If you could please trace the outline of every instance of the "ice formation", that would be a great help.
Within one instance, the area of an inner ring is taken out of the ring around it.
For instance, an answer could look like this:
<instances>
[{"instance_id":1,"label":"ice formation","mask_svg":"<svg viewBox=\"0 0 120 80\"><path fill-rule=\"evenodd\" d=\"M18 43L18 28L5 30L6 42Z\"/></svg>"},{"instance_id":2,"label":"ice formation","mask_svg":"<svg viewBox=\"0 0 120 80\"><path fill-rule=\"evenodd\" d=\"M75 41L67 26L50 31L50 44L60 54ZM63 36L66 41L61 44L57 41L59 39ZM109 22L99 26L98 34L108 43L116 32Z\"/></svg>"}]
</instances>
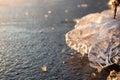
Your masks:
<instances>
[{"instance_id":1,"label":"ice formation","mask_svg":"<svg viewBox=\"0 0 120 80\"><path fill-rule=\"evenodd\" d=\"M110 10L106 10L100 13L93 13L83 17L82 18L77 20L77 24L75 25L74 29L68 32L65 37L66 37L66 42L69 47L79 52L84 56L86 54L88 54L88 58L90 62L90 66L99 70L103 69L103 68L113 64L116 63L116 64L120 64L120 9L118 6L118 9L116 19L113 19L113 15L112 17L113 12Z\"/></svg>"}]
</instances>

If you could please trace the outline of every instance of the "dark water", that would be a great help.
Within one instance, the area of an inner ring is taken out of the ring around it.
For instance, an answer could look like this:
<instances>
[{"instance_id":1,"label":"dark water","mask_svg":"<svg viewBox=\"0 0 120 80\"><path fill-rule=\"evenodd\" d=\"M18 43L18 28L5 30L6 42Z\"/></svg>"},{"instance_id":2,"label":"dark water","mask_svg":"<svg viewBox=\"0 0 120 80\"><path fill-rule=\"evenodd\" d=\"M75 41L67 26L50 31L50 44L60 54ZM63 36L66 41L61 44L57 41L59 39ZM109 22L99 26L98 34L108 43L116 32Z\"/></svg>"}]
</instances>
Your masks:
<instances>
[{"instance_id":1,"label":"dark water","mask_svg":"<svg viewBox=\"0 0 120 80\"><path fill-rule=\"evenodd\" d=\"M89 13L98 12L103 11L101 10L107 9L107 1L103 0L0 0L0 80L74 80L83 79L79 74L77 77L72 74L70 69L68 65L64 63L69 57L72 51L69 49L65 43L65 39L64 37L65 33L72 29L75 24L75 23L68 22L75 18L79 18ZM41 68L44 64L47 68L47 72L43 73L41 70Z\"/></svg>"}]
</instances>

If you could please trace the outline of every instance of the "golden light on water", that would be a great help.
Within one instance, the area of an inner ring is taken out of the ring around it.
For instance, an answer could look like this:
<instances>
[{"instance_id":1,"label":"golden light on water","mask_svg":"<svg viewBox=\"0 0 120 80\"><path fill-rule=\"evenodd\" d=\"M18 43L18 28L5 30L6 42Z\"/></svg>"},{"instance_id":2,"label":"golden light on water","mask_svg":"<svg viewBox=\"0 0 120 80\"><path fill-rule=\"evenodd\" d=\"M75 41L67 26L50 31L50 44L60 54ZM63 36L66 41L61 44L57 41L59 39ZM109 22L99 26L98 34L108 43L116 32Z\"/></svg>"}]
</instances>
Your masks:
<instances>
[{"instance_id":1,"label":"golden light on water","mask_svg":"<svg viewBox=\"0 0 120 80\"><path fill-rule=\"evenodd\" d=\"M16 4L17 6L18 2L20 4L24 2L24 0L0 0L0 3L4 5L4 4L8 4L11 5Z\"/></svg>"},{"instance_id":2,"label":"golden light on water","mask_svg":"<svg viewBox=\"0 0 120 80\"><path fill-rule=\"evenodd\" d=\"M0 0L0 8L3 7L1 8L5 7L3 8L10 7L15 7L24 6L22 7L26 6L30 6L36 4L36 0L32 1L33 0Z\"/></svg>"}]
</instances>

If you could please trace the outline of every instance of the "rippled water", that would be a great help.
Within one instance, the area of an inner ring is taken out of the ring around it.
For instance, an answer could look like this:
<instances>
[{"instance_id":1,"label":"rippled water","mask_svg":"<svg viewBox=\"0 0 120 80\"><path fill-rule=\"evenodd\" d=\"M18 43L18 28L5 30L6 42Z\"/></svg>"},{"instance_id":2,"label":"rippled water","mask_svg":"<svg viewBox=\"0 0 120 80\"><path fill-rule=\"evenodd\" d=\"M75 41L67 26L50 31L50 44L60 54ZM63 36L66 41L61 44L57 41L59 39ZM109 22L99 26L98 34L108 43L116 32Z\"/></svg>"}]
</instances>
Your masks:
<instances>
[{"instance_id":1,"label":"rippled water","mask_svg":"<svg viewBox=\"0 0 120 80\"><path fill-rule=\"evenodd\" d=\"M45 19L44 14L45 16L43 8L45 8L44 4L48 3L48 1L46 0L42 1L34 0L35 1L29 0L10 0L12 1L6 0L0 0L1 4L2 4L0 10L0 54L0 80L40 80L47 79L47 76L51 76L50 71L53 75L54 69L52 68L57 65L56 62L60 63L60 58L58 55L58 59L56 53L62 49L62 45L61 47L57 44L56 43L54 47L54 43L57 41L53 38L56 36L56 38L59 34L48 33L50 31L52 31L52 29L50 30L46 28L45 30L40 27L44 25ZM44 65L46 65L48 69L49 67L49 73L47 73L46 77L42 74L41 69L41 68ZM55 49L55 47L59 47L60 48ZM56 57L58 60L55 60ZM54 39L52 42L52 38ZM53 5L53 2L52 4L49 5ZM43 21L40 20L44 19ZM51 38L48 37L51 36Z\"/></svg>"},{"instance_id":2,"label":"rippled water","mask_svg":"<svg viewBox=\"0 0 120 80\"><path fill-rule=\"evenodd\" d=\"M77 78L73 76L71 76L68 66L63 63L67 58L70 53L67 46L66 47L64 36L67 31L71 29L74 24L73 23L69 23L61 24L61 20L62 21L66 20L67 21L71 20L76 17L80 17L84 15L88 13L87 10L88 5L91 9L90 5L83 0L74 0L76 1L70 0L33 0L0 0L0 80L65 80L69 79L70 80L74 80ZM44 65L47 66L47 72L43 73L40 68ZM84 11L86 9L86 13L79 11L80 9Z\"/></svg>"}]
</instances>

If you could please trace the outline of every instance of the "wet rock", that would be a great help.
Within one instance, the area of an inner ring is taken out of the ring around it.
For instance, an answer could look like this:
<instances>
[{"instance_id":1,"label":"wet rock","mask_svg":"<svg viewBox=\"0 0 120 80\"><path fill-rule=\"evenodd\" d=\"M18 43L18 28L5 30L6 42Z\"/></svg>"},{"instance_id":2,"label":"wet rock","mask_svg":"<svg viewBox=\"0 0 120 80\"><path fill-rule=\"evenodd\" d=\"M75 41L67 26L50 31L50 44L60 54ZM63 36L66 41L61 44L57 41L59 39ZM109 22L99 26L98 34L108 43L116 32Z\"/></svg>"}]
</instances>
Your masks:
<instances>
[{"instance_id":1,"label":"wet rock","mask_svg":"<svg viewBox=\"0 0 120 80\"><path fill-rule=\"evenodd\" d=\"M88 58L90 62L90 66L99 70L103 69L105 67L110 65L114 63L117 64L119 64L120 62L120 52L119 54L120 48L120 7L119 7L117 12L117 16L116 19L113 19L113 14L112 10L106 10L100 13L93 13L86 16L80 19L76 20L77 22L77 23L74 28L74 29L68 32L65 37L66 37L66 42L68 46L72 49L76 50L76 51L81 53L84 57L85 54L88 54Z\"/></svg>"},{"instance_id":2,"label":"wet rock","mask_svg":"<svg viewBox=\"0 0 120 80\"><path fill-rule=\"evenodd\" d=\"M120 75L114 70L113 69L110 73L110 74L107 78L107 80L120 80Z\"/></svg>"}]
</instances>

